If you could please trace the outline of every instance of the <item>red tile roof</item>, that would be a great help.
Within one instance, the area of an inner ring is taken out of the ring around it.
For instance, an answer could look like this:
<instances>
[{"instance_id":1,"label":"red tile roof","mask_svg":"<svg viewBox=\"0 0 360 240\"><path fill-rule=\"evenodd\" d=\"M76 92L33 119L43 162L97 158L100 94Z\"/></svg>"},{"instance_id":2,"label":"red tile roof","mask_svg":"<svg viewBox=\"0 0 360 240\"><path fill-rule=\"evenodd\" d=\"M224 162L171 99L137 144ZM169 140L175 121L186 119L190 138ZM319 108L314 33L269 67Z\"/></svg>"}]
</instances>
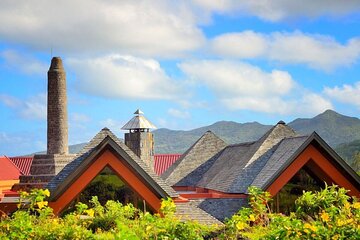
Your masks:
<instances>
[{"instance_id":1,"label":"red tile roof","mask_svg":"<svg viewBox=\"0 0 360 240\"><path fill-rule=\"evenodd\" d=\"M5 156L0 156L0 180L17 180L21 174L21 173L17 166L13 164L9 158Z\"/></svg>"},{"instance_id":2,"label":"red tile roof","mask_svg":"<svg viewBox=\"0 0 360 240\"><path fill-rule=\"evenodd\" d=\"M9 158L20 170L22 175L30 175L30 169L32 164L33 158L34 157L9 157Z\"/></svg>"},{"instance_id":3,"label":"red tile roof","mask_svg":"<svg viewBox=\"0 0 360 240\"><path fill-rule=\"evenodd\" d=\"M172 165L181 155L182 154L155 154L154 157L154 169L156 174L160 175Z\"/></svg>"}]
</instances>

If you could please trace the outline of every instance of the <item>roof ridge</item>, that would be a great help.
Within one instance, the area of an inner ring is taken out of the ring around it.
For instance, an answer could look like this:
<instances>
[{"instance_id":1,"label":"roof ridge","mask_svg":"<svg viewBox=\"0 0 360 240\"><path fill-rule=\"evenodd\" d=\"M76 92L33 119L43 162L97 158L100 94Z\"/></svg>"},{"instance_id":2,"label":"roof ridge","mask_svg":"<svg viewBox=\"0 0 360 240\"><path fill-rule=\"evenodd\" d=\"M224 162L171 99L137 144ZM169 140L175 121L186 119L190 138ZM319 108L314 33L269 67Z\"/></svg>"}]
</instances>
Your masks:
<instances>
[{"instance_id":1,"label":"roof ridge","mask_svg":"<svg viewBox=\"0 0 360 240\"><path fill-rule=\"evenodd\" d=\"M94 136L90 141L76 156L73 161L66 165L62 171L50 181L48 185L51 190L55 190L61 183L64 179L70 176L73 170L79 167L86 157L87 157L108 137L118 145L133 161L141 170L155 182L158 186L170 196L177 196L177 194L164 180L157 176L153 169L152 169L144 162L129 148L108 128L104 128Z\"/></svg>"},{"instance_id":2,"label":"roof ridge","mask_svg":"<svg viewBox=\"0 0 360 240\"><path fill-rule=\"evenodd\" d=\"M223 140L220 138L210 130L208 130L202 135L183 153L180 158L165 171L161 176L163 179L167 179L171 174L183 160L188 154L196 145L199 142L204 138L206 134L210 133L214 135L220 139Z\"/></svg>"}]
</instances>

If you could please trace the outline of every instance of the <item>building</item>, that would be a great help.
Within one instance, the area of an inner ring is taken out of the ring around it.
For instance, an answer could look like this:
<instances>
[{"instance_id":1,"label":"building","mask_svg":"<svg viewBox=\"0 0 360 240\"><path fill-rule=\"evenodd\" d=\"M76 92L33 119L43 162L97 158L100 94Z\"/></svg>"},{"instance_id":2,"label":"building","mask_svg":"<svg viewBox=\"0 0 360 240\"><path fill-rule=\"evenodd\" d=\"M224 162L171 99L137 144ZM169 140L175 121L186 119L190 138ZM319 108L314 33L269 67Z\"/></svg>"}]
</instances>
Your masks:
<instances>
[{"instance_id":1,"label":"building","mask_svg":"<svg viewBox=\"0 0 360 240\"><path fill-rule=\"evenodd\" d=\"M134 117L122 128L129 131L125 136L125 143L119 140L108 128L103 128L77 155L72 155L67 152L67 132L66 87L65 75L60 58L53 58L48 75L48 95L60 96L58 99L48 96L48 150L46 155L35 155L28 175L20 176L20 182L11 187L13 191L21 189L27 190L34 187L48 188L51 192L49 204L57 215L72 208L77 201L87 201L91 194L98 195L100 199L106 200L110 197L125 203L132 203L139 208L154 212L159 212L161 199L171 197L177 205L177 215L185 219L194 219L204 223L219 223L247 205L248 187L255 186L270 192L274 199L273 208L277 211L286 211L285 196L296 196L304 190L321 188L325 184L336 184L349 190L350 195L360 197L360 177L315 133L308 136L300 136L283 122L279 122L257 141L230 145L209 131L197 140L184 154L168 157L165 166L161 168L154 152L154 140L150 129L155 128L144 116L141 110L137 110ZM0 210L11 212L11 203L1 202ZM55 94L52 88L56 89Z\"/></svg>"}]
</instances>

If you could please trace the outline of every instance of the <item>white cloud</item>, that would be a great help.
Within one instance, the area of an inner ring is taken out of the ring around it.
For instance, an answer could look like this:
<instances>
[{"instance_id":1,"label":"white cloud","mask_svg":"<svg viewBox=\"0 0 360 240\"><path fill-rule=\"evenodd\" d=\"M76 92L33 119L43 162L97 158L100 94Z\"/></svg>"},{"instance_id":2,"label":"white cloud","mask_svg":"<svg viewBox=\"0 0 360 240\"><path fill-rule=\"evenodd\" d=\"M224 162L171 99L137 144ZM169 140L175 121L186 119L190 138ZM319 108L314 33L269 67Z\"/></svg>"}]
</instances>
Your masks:
<instances>
[{"instance_id":1,"label":"white cloud","mask_svg":"<svg viewBox=\"0 0 360 240\"><path fill-rule=\"evenodd\" d=\"M168 114L176 118L185 119L189 119L191 116L189 112L187 111L182 111L178 109L171 108L169 109L168 110Z\"/></svg>"},{"instance_id":2,"label":"white cloud","mask_svg":"<svg viewBox=\"0 0 360 240\"><path fill-rule=\"evenodd\" d=\"M75 72L77 79L77 87L84 92L99 96L114 98L147 99L174 99L179 95L181 90L177 83L170 79L157 61L153 59L146 59L129 56L113 55L91 59L69 59L67 62Z\"/></svg>"},{"instance_id":3,"label":"white cloud","mask_svg":"<svg viewBox=\"0 0 360 240\"><path fill-rule=\"evenodd\" d=\"M288 18L301 17L308 17L312 18L322 16L341 16L354 13L360 10L360 2L356 0L339 1L337 0L325 0L327 1L320 0L316 1L310 0L295 1L281 0L274 0L270 1L264 0L251 1L245 0L221 0L217 1L211 0L192 0L196 5L201 7L205 10L212 12L216 12L226 14L237 14L256 16L262 19L270 21L280 21Z\"/></svg>"},{"instance_id":4,"label":"white cloud","mask_svg":"<svg viewBox=\"0 0 360 240\"><path fill-rule=\"evenodd\" d=\"M204 37L201 31L197 26L196 17L191 8L184 3L173 1L169 2L160 0L150 1L113 1L91 0L80 0L76 1L66 0L60 2L36 0L30 2L24 1L0 1L0 33L2 40L15 42L48 52L53 49L55 53L72 52L70 53L84 52L88 53L119 52L129 54L152 56L176 56L197 48L203 43Z\"/></svg>"},{"instance_id":5,"label":"white cloud","mask_svg":"<svg viewBox=\"0 0 360 240\"><path fill-rule=\"evenodd\" d=\"M342 87L336 86L332 88L328 87L324 88L324 93L330 97L340 102L349 104L354 105L360 108L360 82L357 82L352 85L344 84Z\"/></svg>"},{"instance_id":6,"label":"white cloud","mask_svg":"<svg viewBox=\"0 0 360 240\"><path fill-rule=\"evenodd\" d=\"M259 68L252 65L240 62L221 60L217 61L213 60L206 60L202 61L190 61L179 64L180 69L188 75L193 80L206 84L220 96L237 95L251 95L256 94L259 96L268 96L273 94L280 95L286 94L293 88L295 83L287 72L274 70L270 73L264 72Z\"/></svg>"},{"instance_id":7,"label":"white cloud","mask_svg":"<svg viewBox=\"0 0 360 240\"><path fill-rule=\"evenodd\" d=\"M2 52L0 52L0 57L2 57L4 61L5 66L12 68L25 73L28 74L42 74L42 75L47 72L47 70L48 66L35 58L13 50L6 50Z\"/></svg>"},{"instance_id":8,"label":"white cloud","mask_svg":"<svg viewBox=\"0 0 360 240\"><path fill-rule=\"evenodd\" d=\"M245 32L233 33L227 33L219 36L214 39L211 44L213 51L221 55L225 56L243 58L250 58L257 57L263 55L266 50L267 46L267 42L263 35L256 33L252 31L243 31Z\"/></svg>"},{"instance_id":9,"label":"white cloud","mask_svg":"<svg viewBox=\"0 0 360 240\"><path fill-rule=\"evenodd\" d=\"M212 60L207 61L199 61L185 62L179 65L182 70L186 74L194 81L201 85L207 86L224 106L231 110L250 110L258 112L282 114L284 115L296 113L311 114L320 112L324 110L332 108L332 103L320 95L303 89L300 85L296 83L288 73L283 71L275 70L271 72L265 72L259 68L252 65L234 61Z\"/></svg>"},{"instance_id":10,"label":"white cloud","mask_svg":"<svg viewBox=\"0 0 360 240\"><path fill-rule=\"evenodd\" d=\"M25 119L41 120L45 120L47 115L47 99L46 94L39 94L31 97L25 100L21 100L12 96L1 94L0 97L0 101L5 105L15 110L16 114Z\"/></svg>"},{"instance_id":11,"label":"white cloud","mask_svg":"<svg viewBox=\"0 0 360 240\"><path fill-rule=\"evenodd\" d=\"M223 34L213 39L211 43L212 48L215 53L225 57L248 58L262 58L283 63L294 64L305 64L312 68L326 70L332 70L338 67L344 66L348 66L356 62L360 57L360 38L353 38L349 40L344 44L338 42L333 38L328 36L307 34L297 31L289 33L281 32L274 32L267 35L250 31L243 31L245 32Z\"/></svg>"}]
</instances>

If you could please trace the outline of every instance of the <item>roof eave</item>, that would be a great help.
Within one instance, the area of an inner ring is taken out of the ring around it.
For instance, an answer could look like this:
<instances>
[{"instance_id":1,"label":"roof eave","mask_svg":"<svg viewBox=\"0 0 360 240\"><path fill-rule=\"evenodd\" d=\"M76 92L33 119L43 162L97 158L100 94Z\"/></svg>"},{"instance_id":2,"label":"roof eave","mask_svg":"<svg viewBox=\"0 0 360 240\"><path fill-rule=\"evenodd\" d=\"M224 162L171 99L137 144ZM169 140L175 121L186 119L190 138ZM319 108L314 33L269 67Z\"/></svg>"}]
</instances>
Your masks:
<instances>
[{"instance_id":1,"label":"roof eave","mask_svg":"<svg viewBox=\"0 0 360 240\"><path fill-rule=\"evenodd\" d=\"M309 144L315 140L338 164L346 170L349 174L357 183L360 187L360 176L341 158L323 139L314 131L307 139L296 151L282 167L278 169L272 178L271 178L263 185L262 189L265 190L273 183L290 164L302 153Z\"/></svg>"}]
</instances>

